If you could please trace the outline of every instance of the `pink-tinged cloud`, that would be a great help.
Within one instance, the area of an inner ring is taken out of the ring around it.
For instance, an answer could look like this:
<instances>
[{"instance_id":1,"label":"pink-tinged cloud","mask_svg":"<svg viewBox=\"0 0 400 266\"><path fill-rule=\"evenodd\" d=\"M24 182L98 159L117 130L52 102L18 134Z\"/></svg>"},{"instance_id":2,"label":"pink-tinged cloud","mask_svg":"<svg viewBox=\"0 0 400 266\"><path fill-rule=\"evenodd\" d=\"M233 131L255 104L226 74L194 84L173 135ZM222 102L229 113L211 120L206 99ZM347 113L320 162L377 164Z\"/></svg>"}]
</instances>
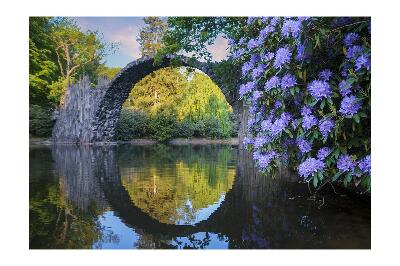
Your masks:
<instances>
[{"instance_id":1,"label":"pink-tinged cloud","mask_svg":"<svg viewBox=\"0 0 400 266\"><path fill-rule=\"evenodd\" d=\"M104 34L107 39L111 42L114 42L119 43L119 51L124 54L132 58L132 59L136 59L140 57L140 49L139 44L136 40L139 33L140 28L141 27L132 25L125 28L122 28L116 31L114 31L108 32Z\"/></svg>"},{"instance_id":2,"label":"pink-tinged cloud","mask_svg":"<svg viewBox=\"0 0 400 266\"><path fill-rule=\"evenodd\" d=\"M214 44L207 46L208 51L212 54L214 62L215 61L221 61L227 58L229 51L228 46L229 48L228 41L228 40L220 35L220 36L217 37L214 43Z\"/></svg>"}]
</instances>

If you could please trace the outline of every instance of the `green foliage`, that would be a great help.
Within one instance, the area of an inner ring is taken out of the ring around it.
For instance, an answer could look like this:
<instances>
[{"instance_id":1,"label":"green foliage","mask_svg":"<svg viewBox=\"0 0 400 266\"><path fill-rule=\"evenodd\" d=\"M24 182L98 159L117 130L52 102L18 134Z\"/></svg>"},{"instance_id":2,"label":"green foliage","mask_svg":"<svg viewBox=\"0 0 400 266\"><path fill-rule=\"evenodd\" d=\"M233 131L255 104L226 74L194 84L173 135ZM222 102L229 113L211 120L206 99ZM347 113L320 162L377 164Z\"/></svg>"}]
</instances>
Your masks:
<instances>
[{"instance_id":1,"label":"green foliage","mask_svg":"<svg viewBox=\"0 0 400 266\"><path fill-rule=\"evenodd\" d=\"M190 138L194 137L213 138L224 138L233 137L237 135L235 119L231 114L229 118L229 129L227 132L220 120L214 117L210 117L196 122L188 119L181 121L177 121L175 116L161 111L152 116L150 116L144 112L123 108L116 126L116 140L121 141L129 141L136 138L151 138L160 141L166 141L172 138Z\"/></svg>"},{"instance_id":2,"label":"green foliage","mask_svg":"<svg viewBox=\"0 0 400 266\"><path fill-rule=\"evenodd\" d=\"M63 77L59 77L58 80L54 81L49 85L48 84L49 91L48 98L51 102L62 105L64 102L64 98L67 86L68 86L68 81ZM74 78L70 78L70 83L72 83L76 80Z\"/></svg>"},{"instance_id":3,"label":"green foliage","mask_svg":"<svg viewBox=\"0 0 400 266\"><path fill-rule=\"evenodd\" d=\"M162 40L163 36L166 30L166 26L167 26L165 21L158 17L147 17L143 19L146 25L146 26L141 29L139 33L139 37L137 39L141 49L141 56L143 57L147 56L154 57L158 50L159 50L163 47Z\"/></svg>"},{"instance_id":4,"label":"green foliage","mask_svg":"<svg viewBox=\"0 0 400 266\"><path fill-rule=\"evenodd\" d=\"M29 133L34 136L41 137L50 137L51 135L53 125L53 121L51 116L51 112L49 110L37 105L30 105L29 108Z\"/></svg>"},{"instance_id":5,"label":"green foliage","mask_svg":"<svg viewBox=\"0 0 400 266\"><path fill-rule=\"evenodd\" d=\"M148 124L148 132L150 136L154 139L158 141L166 141L174 137L176 132L177 124L176 118L174 116L162 111L159 111L153 116L149 119Z\"/></svg>"},{"instance_id":6,"label":"green foliage","mask_svg":"<svg viewBox=\"0 0 400 266\"><path fill-rule=\"evenodd\" d=\"M124 108L121 112L116 128L116 139L122 141L127 141L131 140L135 138L140 138L145 136L148 131L148 125L149 119L146 114L142 112L129 110Z\"/></svg>"},{"instance_id":7,"label":"green foliage","mask_svg":"<svg viewBox=\"0 0 400 266\"><path fill-rule=\"evenodd\" d=\"M165 68L154 72L144 78L135 85L124 105L124 107L136 110L140 110L152 115L156 114L161 108L173 115L176 109L176 104L182 100L184 90L187 85L185 78L175 69L169 68Z\"/></svg>"},{"instance_id":8,"label":"green foliage","mask_svg":"<svg viewBox=\"0 0 400 266\"><path fill-rule=\"evenodd\" d=\"M111 80L120 72L121 68L117 67L108 67L103 64L102 64L100 65L99 65L96 71L96 76L99 77L105 77L110 80Z\"/></svg>"},{"instance_id":9,"label":"green foliage","mask_svg":"<svg viewBox=\"0 0 400 266\"><path fill-rule=\"evenodd\" d=\"M107 55L114 52L117 46L113 43L104 42L98 31L92 31L82 32L73 19L63 17L61 18L57 18L52 21L53 25L52 29L51 36L55 44L55 52L57 56L57 61L62 77L68 80L75 75L88 75L92 81L96 80L96 71L100 64L100 61Z\"/></svg>"},{"instance_id":10,"label":"green foliage","mask_svg":"<svg viewBox=\"0 0 400 266\"><path fill-rule=\"evenodd\" d=\"M52 104L48 99L49 90L48 85L52 84L52 81L57 79L57 73L58 69L56 63L55 55L53 51L54 43L51 37L51 28L49 22L50 18L44 17L30 17L29 20L29 98L30 104L50 107Z\"/></svg>"},{"instance_id":11,"label":"green foliage","mask_svg":"<svg viewBox=\"0 0 400 266\"><path fill-rule=\"evenodd\" d=\"M213 43L219 35L229 38L233 38L239 34L239 31L245 22L244 18L238 17L168 17L168 29L165 34L163 40L164 46L157 55L158 59L167 54L172 54L180 52L185 52L192 53L197 58L211 60L211 55L207 50L207 46Z\"/></svg>"},{"instance_id":12,"label":"green foliage","mask_svg":"<svg viewBox=\"0 0 400 266\"><path fill-rule=\"evenodd\" d=\"M146 113L150 119L149 124L152 129L143 133L143 136L152 137L159 140L166 140L173 137L185 137L183 138L198 137L225 138L234 134L235 126L234 116L232 114L232 108L226 100L224 95L216 84L206 75L199 71L186 68L173 68L169 67L154 72L144 78L136 84L128 98L124 104L124 108L134 111L138 111ZM175 127L173 131L169 126L164 130L170 131L164 136L161 132L156 132L155 128L160 127L160 131L165 125L159 123L161 113L168 121L173 120ZM136 135L128 134L123 139L132 139ZM122 134L124 132L119 132L116 134ZM123 123L123 119L118 123ZM122 136L117 136L118 140Z\"/></svg>"},{"instance_id":13,"label":"green foliage","mask_svg":"<svg viewBox=\"0 0 400 266\"><path fill-rule=\"evenodd\" d=\"M115 75L116 69L109 69L104 66L100 62L106 55L114 52L116 48L115 43L108 43L103 41L101 35L97 32L88 31L84 32L78 27L73 19L66 18L29 17L29 96L30 104L48 107L57 107L62 100L68 81L73 82L75 77L86 75L90 78L93 83L96 83L99 76L104 75L108 77Z\"/></svg>"},{"instance_id":14,"label":"green foliage","mask_svg":"<svg viewBox=\"0 0 400 266\"><path fill-rule=\"evenodd\" d=\"M177 137L190 138L194 136L197 124L190 120L185 120L177 124L176 134L175 134Z\"/></svg>"}]
</instances>

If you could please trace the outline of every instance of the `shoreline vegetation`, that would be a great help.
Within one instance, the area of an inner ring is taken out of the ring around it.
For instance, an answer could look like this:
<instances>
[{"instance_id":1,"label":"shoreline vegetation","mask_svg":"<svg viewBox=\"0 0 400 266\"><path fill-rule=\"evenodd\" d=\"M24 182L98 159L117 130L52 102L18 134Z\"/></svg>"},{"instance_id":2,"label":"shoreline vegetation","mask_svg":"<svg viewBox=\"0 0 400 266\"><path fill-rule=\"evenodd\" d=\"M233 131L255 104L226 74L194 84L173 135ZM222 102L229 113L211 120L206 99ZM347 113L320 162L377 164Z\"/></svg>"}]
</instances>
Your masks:
<instances>
[{"instance_id":1,"label":"shoreline vegetation","mask_svg":"<svg viewBox=\"0 0 400 266\"><path fill-rule=\"evenodd\" d=\"M158 144L179 145L207 145L211 144L216 145L222 144L227 145L232 145L237 146L239 143L238 138L215 139L207 138L174 138L165 142L155 140L146 138L133 139L129 141L121 141L105 142L83 143L75 143L71 142L69 143L63 142L55 143L49 138L29 137L29 145L50 145L54 144L67 145L117 145L121 144L142 145L154 145Z\"/></svg>"}]
</instances>

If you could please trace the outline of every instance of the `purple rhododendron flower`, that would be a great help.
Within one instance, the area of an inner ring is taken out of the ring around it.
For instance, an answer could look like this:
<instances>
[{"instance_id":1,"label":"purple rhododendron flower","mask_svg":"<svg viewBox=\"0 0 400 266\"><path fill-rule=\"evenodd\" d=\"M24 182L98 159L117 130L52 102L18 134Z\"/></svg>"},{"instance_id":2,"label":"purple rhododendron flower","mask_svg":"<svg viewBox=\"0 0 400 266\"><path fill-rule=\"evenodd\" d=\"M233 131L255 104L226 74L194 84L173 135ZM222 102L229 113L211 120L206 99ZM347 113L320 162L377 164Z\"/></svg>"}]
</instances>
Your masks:
<instances>
[{"instance_id":1,"label":"purple rhododendron flower","mask_svg":"<svg viewBox=\"0 0 400 266\"><path fill-rule=\"evenodd\" d=\"M356 33L352 33L354 32L350 33L349 33L345 36L344 41L345 46L350 46L354 44L354 42L358 41L360 38L360 36Z\"/></svg>"},{"instance_id":2,"label":"purple rhododendron flower","mask_svg":"<svg viewBox=\"0 0 400 266\"><path fill-rule=\"evenodd\" d=\"M304 116L311 115L312 113L311 107L307 106L303 106L301 111L301 115Z\"/></svg>"},{"instance_id":3,"label":"purple rhododendron flower","mask_svg":"<svg viewBox=\"0 0 400 266\"><path fill-rule=\"evenodd\" d=\"M232 53L232 57L235 59L237 59L241 57L245 52L245 49L242 48L242 49L237 50Z\"/></svg>"},{"instance_id":4,"label":"purple rhododendron flower","mask_svg":"<svg viewBox=\"0 0 400 266\"><path fill-rule=\"evenodd\" d=\"M349 171L353 172L354 170L355 165L354 162L350 156L346 154L345 154L343 155L342 155L338 158L337 165L338 170L342 171L340 172L345 172Z\"/></svg>"},{"instance_id":5,"label":"purple rhododendron flower","mask_svg":"<svg viewBox=\"0 0 400 266\"><path fill-rule=\"evenodd\" d=\"M256 103L258 99L262 96L262 92L260 91L254 91L252 95L252 99L253 103Z\"/></svg>"},{"instance_id":6,"label":"purple rhododendron flower","mask_svg":"<svg viewBox=\"0 0 400 266\"><path fill-rule=\"evenodd\" d=\"M250 62L245 62L242 67L242 73L244 76L248 74L253 67L253 64L249 61Z\"/></svg>"},{"instance_id":7,"label":"purple rhododendron flower","mask_svg":"<svg viewBox=\"0 0 400 266\"><path fill-rule=\"evenodd\" d=\"M339 84L339 91L340 93L343 97L351 93L351 86L346 80L342 80Z\"/></svg>"},{"instance_id":8,"label":"purple rhododendron flower","mask_svg":"<svg viewBox=\"0 0 400 266\"><path fill-rule=\"evenodd\" d=\"M322 161L325 160L326 157L331 153L332 149L328 147L324 147L319 149L317 154L317 158Z\"/></svg>"},{"instance_id":9,"label":"purple rhododendron flower","mask_svg":"<svg viewBox=\"0 0 400 266\"><path fill-rule=\"evenodd\" d=\"M250 144L253 144L253 142L252 138L246 136L245 138L244 136L243 142L244 146L246 146Z\"/></svg>"},{"instance_id":10,"label":"purple rhododendron flower","mask_svg":"<svg viewBox=\"0 0 400 266\"><path fill-rule=\"evenodd\" d=\"M370 61L369 57L365 54L361 54L356 60L355 63L355 70L358 71L364 68L368 70L370 70Z\"/></svg>"},{"instance_id":11,"label":"purple rhododendron flower","mask_svg":"<svg viewBox=\"0 0 400 266\"><path fill-rule=\"evenodd\" d=\"M322 71L319 74L319 79L323 80L324 81L329 81L329 80L332 76L333 75L331 71L328 69L326 69Z\"/></svg>"},{"instance_id":12,"label":"purple rhododendron flower","mask_svg":"<svg viewBox=\"0 0 400 266\"><path fill-rule=\"evenodd\" d=\"M358 165L361 171L364 173L371 175L371 156L369 155L368 154L365 158L359 161Z\"/></svg>"},{"instance_id":13,"label":"purple rhododendron flower","mask_svg":"<svg viewBox=\"0 0 400 266\"><path fill-rule=\"evenodd\" d=\"M281 87L282 89L286 89L292 87L297 84L296 81L296 79L294 75L288 74L286 74L282 77L281 82Z\"/></svg>"},{"instance_id":14,"label":"purple rhododendron flower","mask_svg":"<svg viewBox=\"0 0 400 266\"><path fill-rule=\"evenodd\" d=\"M297 140L297 145L301 152L303 154L307 153L311 151L312 147L310 142L302 138Z\"/></svg>"},{"instance_id":15,"label":"purple rhododendron flower","mask_svg":"<svg viewBox=\"0 0 400 266\"><path fill-rule=\"evenodd\" d=\"M288 125L290 121L290 116L289 114L284 112L284 113L281 114L280 118L275 121L271 126L270 131L271 131L271 135L275 137L276 136L280 134Z\"/></svg>"},{"instance_id":16,"label":"purple rhododendron flower","mask_svg":"<svg viewBox=\"0 0 400 266\"><path fill-rule=\"evenodd\" d=\"M254 22L257 17L248 17L247 22L248 27L250 25Z\"/></svg>"},{"instance_id":17,"label":"purple rhododendron flower","mask_svg":"<svg viewBox=\"0 0 400 266\"><path fill-rule=\"evenodd\" d=\"M325 165L323 161L315 159L316 158L307 158L306 160L299 165L298 171L299 175L305 178L311 176L315 173L319 171L322 171L325 167Z\"/></svg>"},{"instance_id":18,"label":"purple rhododendron flower","mask_svg":"<svg viewBox=\"0 0 400 266\"><path fill-rule=\"evenodd\" d=\"M262 147L262 146L270 141L270 139L264 136L259 136L255 138L254 142L254 146L255 148L259 148Z\"/></svg>"},{"instance_id":19,"label":"purple rhododendron flower","mask_svg":"<svg viewBox=\"0 0 400 266\"><path fill-rule=\"evenodd\" d=\"M278 87L280 83L280 79L276 76L271 77L269 80L266 81L265 86L266 87L264 87L267 92L271 90L272 88L276 88Z\"/></svg>"},{"instance_id":20,"label":"purple rhododendron flower","mask_svg":"<svg viewBox=\"0 0 400 266\"><path fill-rule=\"evenodd\" d=\"M268 118L266 119L265 120L261 122L261 129L264 131L270 131L271 129L272 123L272 119Z\"/></svg>"},{"instance_id":21,"label":"purple rhododendron flower","mask_svg":"<svg viewBox=\"0 0 400 266\"><path fill-rule=\"evenodd\" d=\"M299 61L304 61L302 60L306 59L305 49L305 45L300 43L297 46L297 51L296 60Z\"/></svg>"},{"instance_id":22,"label":"purple rhododendron flower","mask_svg":"<svg viewBox=\"0 0 400 266\"><path fill-rule=\"evenodd\" d=\"M355 59L362 51L362 47L358 45L354 45L354 46L349 47L347 51L346 58L351 59Z\"/></svg>"},{"instance_id":23,"label":"purple rhododendron flower","mask_svg":"<svg viewBox=\"0 0 400 266\"><path fill-rule=\"evenodd\" d=\"M281 101L279 100L277 100L274 105L274 109L276 110L282 107L283 106Z\"/></svg>"},{"instance_id":24,"label":"purple rhododendron flower","mask_svg":"<svg viewBox=\"0 0 400 266\"><path fill-rule=\"evenodd\" d=\"M297 38L299 36L301 29L301 21L298 20L288 19L283 23L282 30L282 35L285 37L290 37L290 34L293 38Z\"/></svg>"},{"instance_id":25,"label":"purple rhododendron flower","mask_svg":"<svg viewBox=\"0 0 400 266\"><path fill-rule=\"evenodd\" d=\"M255 87L255 83L253 82L249 82L245 84L242 84L239 88L239 93L240 97L242 97L246 94L252 91Z\"/></svg>"},{"instance_id":26,"label":"purple rhododendron flower","mask_svg":"<svg viewBox=\"0 0 400 266\"><path fill-rule=\"evenodd\" d=\"M331 96L331 92L332 93L330 84L328 82L319 80L315 80L313 81L307 85L307 88L310 93L316 100L320 100L323 98L327 98Z\"/></svg>"},{"instance_id":27,"label":"purple rhododendron flower","mask_svg":"<svg viewBox=\"0 0 400 266\"><path fill-rule=\"evenodd\" d=\"M270 22L270 25L274 27L279 23L280 18L278 17L273 17Z\"/></svg>"},{"instance_id":28,"label":"purple rhododendron flower","mask_svg":"<svg viewBox=\"0 0 400 266\"><path fill-rule=\"evenodd\" d=\"M278 154L274 151L267 151L267 152L262 154L258 154L256 158L259 167L264 170L264 169L268 167L270 163L277 155Z\"/></svg>"},{"instance_id":29,"label":"purple rhododendron flower","mask_svg":"<svg viewBox=\"0 0 400 266\"><path fill-rule=\"evenodd\" d=\"M266 66L263 64L258 65L256 68L254 68L252 72L252 77L254 81L256 79L264 73Z\"/></svg>"},{"instance_id":30,"label":"purple rhododendron flower","mask_svg":"<svg viewBox=\"0 0 400 266\"><path fill-rule=\"evenodd\" d=\"M253 66L261 60L261 59L260 55L256 54L252 54L254 55L251 55L250 62L251 62Z\"/></svg>"},{"instance_id":31,"label":"purple rhododendron flower","mask_svg":"<svg viewBox=\"0 0 400 266\"><path fill-rule=\"evenodd\" d=\"M259 38L263 39L264 41L265 39L268 35L274 31L274 28L272 26L268 25L265 28L260 31Z\"/></svg>"},{"instance_id":32,"label":"purple rhododendron flower","mask_svg":"<svg viewBox=\"0 0 400 266\"><path fill-rule=\"evenodd\" d=\"M325 119L320 120L319 125L319 129L324 138L328 137L329 134L332 130L334 126L334 121L328 118L323 118Z\"/></svg>"},{"instance_id":33,"label":"purple rhododendron flower","mask_svg":"<svg viewBox=\"0 0 400 266\"><path fill-rule=\"evenodd\" d=\"M259 46L259 42L258 44L257 40L253 39L250 39L247 45L247 48L250 50L255 48Z\"/></svg>"},{"instance_id":34,"label":"purple rhododendron flower","mask_svg":"<svg viewBox=\"0 0 400 266\"><path fill-rule=\"evenodd\" d=\"M316 117L313 115L305 115L307 116L303 116L302 127L306 130L308 130L314 126L317 125L318 121Z\"/></svg>"},{"instance_id":35,"label":"purple rhododendron flower","mask_svg":"<svg viewBox=\"0 0 400 266\"><path fill-rule=\"evenodd\" d=\"M298 120L292 120L291 127L292 125L292 129L296 130L299 124Z\"/></svg>"},{"instance_id":36,"label":"purple rhododendron flower","mask_svg":"<svg viewBox=\"0 0 400 266\"><path fill-rule=\"evenodd\" d=\"M282 48L279 48L276 53L275 58L273 65L276 69L280 68L285 64L289 63L291 58L292 53L287 46Z\"/></svg>"},{"instance_id":37,"label":"purple rhododendron flower","mask_svg":"<svg viewBox=\"0 0 400 266\"><path fill-rule=\"evenodd\" d=\"M262 56L262 59L267 62L273 59L274 57L274 53L270 52L268 52Z\"/></svg>"},{"instance_id":38,"label":"purple rhododendron flower","mask_svg":"<svg viewBox=\"0 0 400 266\"><path fill-rule=\"evenodd\" d=\"M356 114L359 110L361 107L361 103L354 95L351 95L344 97L341 103L339 111L342 115L347 116L352 116Z\"/></svg>"}]
</instances>

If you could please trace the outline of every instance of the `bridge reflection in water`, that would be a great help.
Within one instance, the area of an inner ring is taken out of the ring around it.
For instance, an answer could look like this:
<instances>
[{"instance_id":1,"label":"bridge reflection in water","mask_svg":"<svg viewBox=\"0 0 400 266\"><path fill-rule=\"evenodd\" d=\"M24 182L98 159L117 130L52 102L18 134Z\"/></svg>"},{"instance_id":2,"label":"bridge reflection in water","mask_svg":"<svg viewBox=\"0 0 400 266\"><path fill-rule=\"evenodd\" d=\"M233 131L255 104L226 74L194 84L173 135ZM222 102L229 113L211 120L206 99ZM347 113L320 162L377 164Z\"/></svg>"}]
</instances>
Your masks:
<instances>
[{"instance_id":1,"label":"bridge reflection in water","mask_svg":"<svg viewBox=\"0 0 400 266\"><path fill-rule=\"evenodd\" d=\"M303 184L299 184L296 176L283 172L276 178L260 175L255 169L248 153L229 146L86 146L59 145L51 147L51 158L49 148L30 147L30 248L370 248L370 214L369 203L357 202L346 196L327 202L320 210L315 202L308 200L307 188ZM43 222L44 210L49 218ZM43 189L43 183L52 183Z\"/></svg>"}]
</instances>

